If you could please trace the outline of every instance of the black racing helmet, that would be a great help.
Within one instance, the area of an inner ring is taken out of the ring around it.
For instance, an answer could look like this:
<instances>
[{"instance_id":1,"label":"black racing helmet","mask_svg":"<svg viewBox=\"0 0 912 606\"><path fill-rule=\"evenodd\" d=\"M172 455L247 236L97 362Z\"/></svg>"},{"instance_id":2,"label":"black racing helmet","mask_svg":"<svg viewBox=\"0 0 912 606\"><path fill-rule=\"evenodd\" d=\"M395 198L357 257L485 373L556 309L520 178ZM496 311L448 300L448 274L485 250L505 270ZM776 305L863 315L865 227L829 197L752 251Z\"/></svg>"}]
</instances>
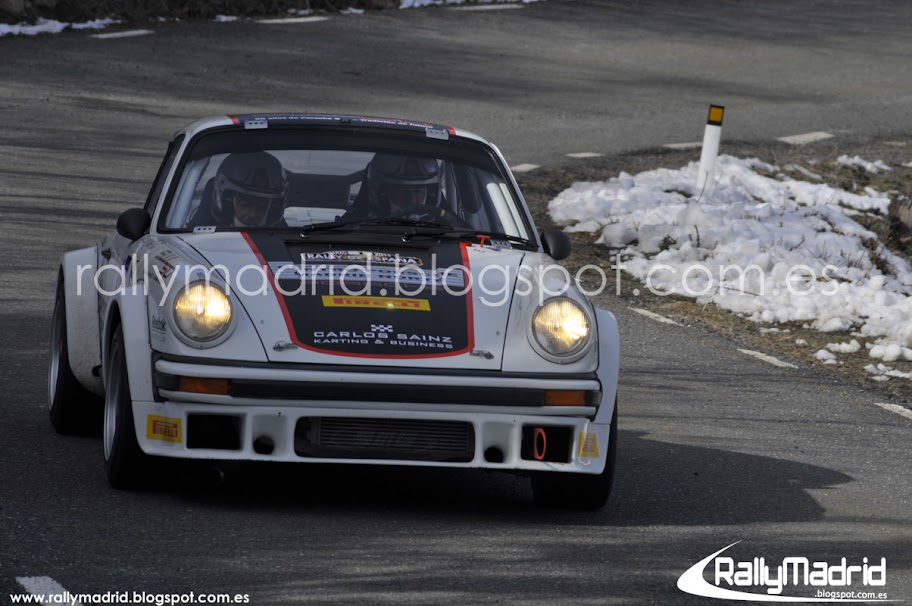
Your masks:
<instances>
[{"instance_id":1,"label":"black racing helmet","mask_svg":"<svg viewBox=\"0 0 912 606\"><path fill-rule=\"evenodd\" d=\"M424 190L423 202L412 196L407 198L413 204L438 205L440 191L440 166L435 158L429 158L378 153L374 156L367 169L366 181L369 188L372 200L386 208L390 208L390 202L406 191L416 192L420 188Z\"/></svg>"},{"instance_id":2,"label":"black racing helmet","mask_svg":"<svg viewBox=\"0 0 912 606\"><path fill-rule=\"evenodd\" d=\"M260 151L249 153L233 153L223 160L216 173L214 189L215 199L221 214L221 221L241 226L271 226L280 223L283 218L287 185L287 174L280 161L269 153Z\"/></svg>"}]
</instances>

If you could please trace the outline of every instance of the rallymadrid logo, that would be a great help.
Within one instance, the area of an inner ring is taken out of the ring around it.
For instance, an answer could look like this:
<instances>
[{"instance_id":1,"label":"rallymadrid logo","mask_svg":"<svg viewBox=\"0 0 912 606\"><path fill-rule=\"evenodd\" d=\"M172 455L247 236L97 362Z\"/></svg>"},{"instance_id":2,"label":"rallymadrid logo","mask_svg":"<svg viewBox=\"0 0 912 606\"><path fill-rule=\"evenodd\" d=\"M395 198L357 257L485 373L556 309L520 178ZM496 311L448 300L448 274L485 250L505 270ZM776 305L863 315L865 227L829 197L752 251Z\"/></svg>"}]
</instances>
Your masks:
<instances>
[{"instance_id":1,"label":"rallymadrid logo","mask_svg":"<svg viewBox=\"0 0 912 606\"><path fill-rule=\"evenodd\" d=\"M745 561L738 561L730 557L718 557L724 552L741 542L737 541L699 561L681 575L677 583L678 589L689 594L703 597L743 601L774 602L883 602L900 600L888 600L885 592L850 587L884 587L886 583L886 558L882 558L877 562L869 562L867 557L862 562L849 564L845 557L837 564L813 561L805 557L786 557L776 566L761 557ZM781 595L785 587L790 584L796 588L815 592L808 597ZM713 584L704 579L704 570L713 562ZM727 587L749 588L766 593L743 591Z\"/></svg>"}]
</instances>

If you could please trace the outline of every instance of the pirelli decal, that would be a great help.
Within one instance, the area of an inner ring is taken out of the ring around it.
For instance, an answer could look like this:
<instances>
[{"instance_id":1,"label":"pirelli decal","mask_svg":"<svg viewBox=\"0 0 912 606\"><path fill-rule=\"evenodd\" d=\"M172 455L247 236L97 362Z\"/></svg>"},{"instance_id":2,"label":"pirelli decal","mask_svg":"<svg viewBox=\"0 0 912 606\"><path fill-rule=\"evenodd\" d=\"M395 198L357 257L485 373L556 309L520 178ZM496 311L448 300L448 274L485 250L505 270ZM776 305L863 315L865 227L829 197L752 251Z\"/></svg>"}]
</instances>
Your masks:
<instances>
[{"instance_id":1,"label":"pirelli decal","mask_svg":"<svg viewBox=\"0 0 912 606\"><path fill-rule=\"evenodd\" d=\"M150 440L159 440L174 443L182 443L182 423L180 418L173 418L154 415L148 415L147 420L147 432L146 437Z\"/></svg>"},{"instance_id":2,"label":"pirelli decal","mask_svg":"<svg viewBox=\"0 0 912 606\"><path fill-rule=\"evenodd\" d=\"M599 451L597 439L597 434L581 432L579 435L579 439L578 458L599 458Z\"/></svg>"},{"instance_id":3,"label":"pirelli decal","mask_svg":"<svg viewBox=\"0 0 912 606\"><path fill-rule=\"evenodd\" d=\"M385 297L349 296L340 296L324 295L322 297L323 307L338 307L384 309L412 310L421 311L430 311L430 302L426 299L420 299Z\"/></svg>"}]
</instances>

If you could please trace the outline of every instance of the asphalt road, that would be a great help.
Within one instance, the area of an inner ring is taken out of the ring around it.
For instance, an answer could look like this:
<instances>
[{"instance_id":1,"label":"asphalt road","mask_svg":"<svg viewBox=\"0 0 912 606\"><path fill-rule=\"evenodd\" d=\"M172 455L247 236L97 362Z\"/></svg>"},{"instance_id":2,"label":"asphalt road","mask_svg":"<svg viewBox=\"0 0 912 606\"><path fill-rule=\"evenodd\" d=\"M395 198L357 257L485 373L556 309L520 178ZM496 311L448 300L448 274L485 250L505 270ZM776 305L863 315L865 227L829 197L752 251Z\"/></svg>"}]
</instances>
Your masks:
<instances>
[{"instance_id":1,"label":"asphalt road","mask_svg":"<svg viewBox=\"0 0 912 606\"><path fill-rule=\"evenodd\" d=\"M449 123L481 133L500 145L511 163L560 164L572 152L614 153L700 138L708 102L727 104L725 138L756 141L812 131L907 137L912 105L910 4L880 0L864 3L801 2L612 2L548 0L515 10L464 12L442 8L334 18L318 23L287 25L180 23L153 24L150 36L99 41L84 33L0 40L0 407L0 602L19 589L15 577L49 576L74 593L114 591L248 593L253 604L338 602L364 604L631 604L712 603L677 591L676 578L695 562L740 539L732 554L737 558L801 556L829 561L888 558L888 597L912 601L912 478L909 447L911 421L873 405L882 398L810 368L781 369L737 353L738 344L700 329L662 325L636 314L610 295L598 302L618 314L622 335L618 475L609 508L595 515L538 511L523 480L495 474L373 469L244 468L222 489L178 483L146 494L112 491L104 479L100 439L57 437L46 420L45 369L55 266L62 251L89 245L112 227L118 212L142 201L171 131L201 114L284 109L394 115Z\"/></svg>"}]
</instances>

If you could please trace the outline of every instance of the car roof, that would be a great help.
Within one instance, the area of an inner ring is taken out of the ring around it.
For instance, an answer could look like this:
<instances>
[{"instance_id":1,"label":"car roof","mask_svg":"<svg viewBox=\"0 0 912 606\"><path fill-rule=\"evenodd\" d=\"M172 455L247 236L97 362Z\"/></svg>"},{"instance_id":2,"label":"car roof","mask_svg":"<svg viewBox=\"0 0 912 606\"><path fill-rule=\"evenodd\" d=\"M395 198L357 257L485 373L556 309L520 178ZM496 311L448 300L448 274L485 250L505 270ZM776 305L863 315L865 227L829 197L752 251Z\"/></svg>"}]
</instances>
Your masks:
<instances>
[{"instance_id":1,"label":"car roof","mask_svg":"<svg viewBox=\"0 0 912 606\"><path fill-rule=\"evenodd\" d=\"M487 145L491 145L487 140L471 132L444 125L404 119L352 115L307 113L268 113L254 114L232 114L207 117L194 121L175 133L174 138L180 135L194 136L198 133L209 129L235 126L246 129L264 129L273 126L339 126L372 129L378 128L413 132L424 131L429 138L448 139L451 135L475 140Z\"/></svg>"}]
</instances>

